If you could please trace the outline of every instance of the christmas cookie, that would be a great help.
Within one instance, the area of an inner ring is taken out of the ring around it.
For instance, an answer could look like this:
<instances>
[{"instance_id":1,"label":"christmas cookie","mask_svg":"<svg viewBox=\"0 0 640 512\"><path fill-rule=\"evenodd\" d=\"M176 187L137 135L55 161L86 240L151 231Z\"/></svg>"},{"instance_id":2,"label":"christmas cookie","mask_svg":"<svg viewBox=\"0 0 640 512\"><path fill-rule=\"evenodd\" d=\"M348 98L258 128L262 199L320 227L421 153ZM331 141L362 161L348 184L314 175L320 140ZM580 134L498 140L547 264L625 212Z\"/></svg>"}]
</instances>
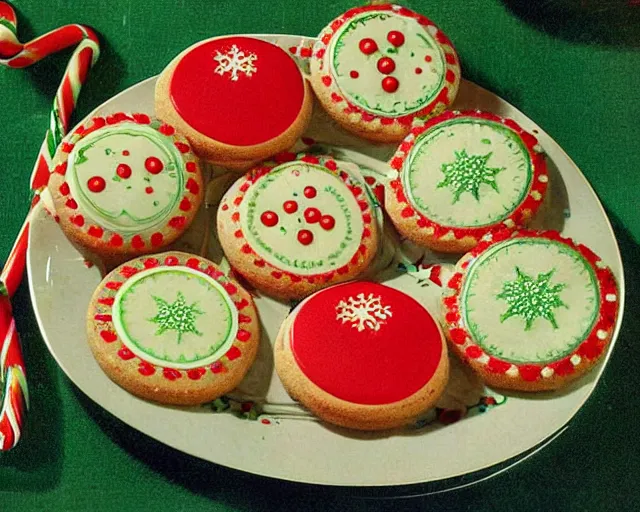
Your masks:
<instances>
[{"instance_id":1,"label":"christmas cookie","mask_svg":"<svg viewBox=\"0 0 640 512\"><path fill-rule=\"evenodd\" d=\"M130 261L108 274L96 289L89 306L87 317L87 329L89 345L99 365L112 380L133 394L146 399L167 404L194 405L210 401L234 389L242 379L256 356L260 334L258 317L250 295L207 260L186 253L169 252Z\"/></svg>"},{"instance_id":2,"label":"christmas cookie","mask_svg":"<svg viewBox=\"0 0 640 512\"><path fill-rule=\"evenodd\" d=\"M376 254L379 243L379 231L372 200L365 189L330 157L307 155L297 160L280 163L270 162L252 170L234 184L224 196L218 209L217 226L220 243L230 264L253 285L267 294L281 299L299 299L322 287L354 278L366 269Z\"/></svg>"},{"instance_id":3,"label":"christmas cookie","mask_svg":"<svg viewBox=\"0 0 640 512\"><path fill-rule=\"evenodd\" d=\"M411 133L400 146L390 163L397 174L386 191L385 209L401 235L419 245L443 252L464 252L475 246L482 236L495 229L513 229L527 224L540 207L547 188L548 177L545 159L535 137L521 129L515 122L484 112L447 112L421 126L412 128Z\"/></svg>"},{"instance_id":4,"label":"christmas cookie","mask_svg":"<svg viewBox=\"0 0 640 512\"><path fill-rule=\"evenodd\" d=\"M589 249L561 236L556 232L502 231L487 236L458 263L456 272L449 281L443 300L447 333L452 347L488 384L499 387L528 391L556 389L581 376L591 369L604 353L614 331L619 304L619 291L610 269Z\"/></svg>"},{"instance_id":5,"label":"christmas cookie","mask_svg":"<svg viewBox=\"0 0 640 512\"><path fill-rule=\"evenodd\" d=\"M105 117L96 117L78 128L61 144L55 157L48 186L60 226L71 241L101 259L109 267L141 254L158 251L175 241L189 226L197 211L202 199L203 183L198 161L184 138L177 135L172 127L142 114L131 115L120 113Z\"/></svg>"},{"instance_id":6,"label":"christmas cookie","mask_svg":"<svg viewBox=\"0 0 640 512\"><path fill-rule=\"evenodd\" d=\"M310 65L311 83L318 98L330 115L345 128L367 139L388 142L400 141L408 134L414 118L428 118L439 113L452 103L457 93L460 80L459 58L447 36L427 18L408 9L394 5L372 5L351 9L330 23L321 33L314 47Z\"/></svg>"},{"instance_id":7,"label":"christmas cookie","mask_svg":"<svg viewBox=\"0 0 640 512\"><path fill-rule=\"evenodd\" d=\"M393 288L370 282L352 282L331 287L316 293L301 303L283 324L275 344L275 367L284 386L290 395L323 420L346 427L367 430L380 430L408 424L437 401L446 386L449 367L445 339L437 323L425 308L411 297Z\"/></svg>"},{"instance_id":8,"label":"christmas cookie","mask_svg":"<svg viewBox=\"0 0 640 512\"><path fill-rule=\"evenodd\" d=\"M293 145L306 127L310 118L312 103L310 88L293 59L282 48L263 40L240 36L225 36L204 41L190 47L173 60L160 76L156 86L155 104L158 117L172 124L184 133L200 156L222 167L241 169L251 165L251 161L262 160Z\"/></svg>"}]
</instances>

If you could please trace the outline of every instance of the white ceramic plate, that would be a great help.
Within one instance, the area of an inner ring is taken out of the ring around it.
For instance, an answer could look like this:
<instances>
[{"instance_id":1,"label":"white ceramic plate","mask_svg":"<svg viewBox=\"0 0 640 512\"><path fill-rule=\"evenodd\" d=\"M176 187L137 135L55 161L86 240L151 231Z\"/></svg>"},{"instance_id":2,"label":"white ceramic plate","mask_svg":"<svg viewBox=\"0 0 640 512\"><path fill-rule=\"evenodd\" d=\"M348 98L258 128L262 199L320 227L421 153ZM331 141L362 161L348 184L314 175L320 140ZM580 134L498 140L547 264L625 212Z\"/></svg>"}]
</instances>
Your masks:
<instances>
[{"instance_id":1,"label":"white ceramic plate","mask_svg":"<svg viewBox=\"0 0 640 512\"><path fill-rule=\"evenodd\" d=\"M135 398L110 381L94 361L85 339L85 314L90 297L101 278L96 268L88 268L43 208L36 210L30 234L28 258L31 297L40 328L48 348L65 373L91 399L130 426L174 448L208 461L257 474L300 482L350 486L385 486L440 481L474 473L477 477L447 481L448 488L486 476L501 467L553 437L571 419L596 387L619 331L621 314L604 364L563 392L528 396L512 394L507 399L485 390L458 366L441 408L468 407L466 418L446 426L434 420L433 411L413 428L382 434L361 434L328 427L313 419L287 397L273 372L270 343L289 308L265 297L256 299L263 324L263 343L257 363L231 402L232 406L250 398L261 403L262 413L255 422L227 413L215 413L208 407L185 409L161 406ZM549 159L552 204L538 217L536 227L553 228L593 248L612 269L620 285L620 301L624 296L623 267L613 231L598 199L579 169L553 140L523 114L497 96L464 80L455 107L481 109L515 119L523 128L536 134ZM355 149L360 153L345 153L371 169L372 174L385 171L384 161L394 149L388 146L372 146L337 129L318 108L308 135L328 144ZM415 296L429 308L433 308L440 289L424 274L398 273L397 259L416 260L423 256L406 247L378 278ZM125 111L153 113L154 77L126 90L99 107L91 115ZM309 38L258 35L287 48L313 43ZM203 224L198 225L184 243L193 251L200 247ZM218 263L222 255L213 235L205 254ZM481 414L477 403L482 395L493 397L498 403ZM425 255L426 261L434 262L434 255Z\"/></svg>"}]
</instances>

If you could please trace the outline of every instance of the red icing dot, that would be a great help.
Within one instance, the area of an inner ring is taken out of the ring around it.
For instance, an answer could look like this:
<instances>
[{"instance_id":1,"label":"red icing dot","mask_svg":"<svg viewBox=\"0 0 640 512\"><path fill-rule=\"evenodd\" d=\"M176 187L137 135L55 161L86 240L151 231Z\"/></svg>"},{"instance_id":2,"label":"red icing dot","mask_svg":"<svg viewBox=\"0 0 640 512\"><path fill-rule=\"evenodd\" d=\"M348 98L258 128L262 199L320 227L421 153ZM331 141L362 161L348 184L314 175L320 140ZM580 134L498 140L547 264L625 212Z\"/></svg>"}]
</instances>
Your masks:
<instances>
[{"instance_id":1,"label":"red icing dot","mask_svg":"<svg viewBox=\"0 0 640 512\"><path fill-rule=\"evenodd\" d=\"M415 73L417 74L421 74L423 70L421 69L423 68L417 67L415 69Z\"/></svg>"},{"instance_id":2,"label":"red icing dot","mask_svg":"<svg viewBox=\"0 0 640 512\"><path fill-rule=\"evenodd\" d=\"M72 223L79 227L82 227L84 224L84 217L81 215L76 215L70 218Z\"/></svg>"},{"instance_id":3,"label":"red icing dot","mask_svg":"<svg viewBox=\"0 0 640 512\"><path fill-rule=\"evenodd\" d=\"M203 368L195 368L187 371L187 375L190 379L195 380L199 380L204 374L205 376L206 370Z\"/></svg>"},{"instance_id":4,"label":"red icing dot","mask_svg":"<svg viewBox=\"0 0 640 512\"><path fill-rule=\"evenodd\" d=\"M192 194L195 195L199 193L200 188L197 182L197 181L192 178L189 178L185 186L188 191Z\"/></svg>"},{"instance_id":5,"label":"red icing dot","mask_svg":"<svg viewBox=\"0 0 640 512\"><path fill-rule=\"evenodd\" d=\"M174 134L175 133L175 129L171 126L166 124L162 124L158 129L159 132L165 135L169 136Z\"/></svg>"},{"instance_id":6,"label":"red icing dot","mask_svg":"<svg viewBox=\"0 0 640 512\"><path fill-rule=\"evenodd\" d=\"M241 36L229 36L208 41L190 50L183 56L173 72L169 86L172 104L179 114L192 128L217 141L231 145L248 146L262 143L277 137L287 130L298 117L305 97L305 83L295 62L286 51L268 42ZM247 55L255 54L257 58L253 64L257 70L250 75L242 71L237 72L237 80L232 80L232 72L215 73L219 63L212 58L218 54L228 55L234 44ZM269 118L269 123L256 122L256 120Z\"/></svg>"},{"instance_id":7,"label":"red icing dot","mask_svg":"<svg viewBox=\"0 0 640 512\"><path fill-rule=\"evenodd\" d=\"M183 216L178 216L171 218L168 223L169 226L176 229L180 229L185 226L186 222L186 218Z\"/></svg>"},{"instance_id":8,"label":"red icing dot","mask_svg":"<svg viewBox=\"0 0 640 512\"><path fill-rule=\"evenodd\" d=\"M224 355L231 361L236 359L240 357L241 356L241 352L237 347L233 346L227 351L228 352Z\"/></svg>"},{"instance_id":9,"label":"red icing dot","mask_svg":"<svg viewBox=\"0 0 640 512\"><path fill-rule=\"evenodd\" d=\"M119 177L123 179L127 179L131 176L132 172L131 168L129 165L125 164L119 164L116 169L116 173Z\"/></svg>"},{"instance_id":10,"label":"red icing dot","mask_svg":"<svg viewBox=\"0 0 640 512\"><path fill-rule=\"evenodd\" d=\"M59 191L61 195L68 195L70 191L69 185L65 182L60 186Z\"/></svg>"},{"instance_id":11,"label":"red icing dot","mask_svg":"<svg viewBox=\"0 0 640 512\"><path fill-rule=\"evenodd\" d=\"M122 151L122 155L125 156L129 156L130 154L131 153L127 150L123 150L125 151Z\"/></svg>"},{"instance_id":12,"label":"red icing dot","mask_svg":"<svg viewBox=\"0 0 640 512\"><path fill-rule=\"evenodd\" d=\"M188 211L190 210L192 205L191 204L189 200L186 197L182 199L179 205L180 210L184 211Z\"/></svg>"},{"instance_id":13,"label":"red icing dot","mask_svg":"<svg viewBox=\"0 0 640 512\"><path fill-rule=\"evenodd\" d=\"M73 198L69 198L66 202L65 205L71 209L76 209L78 208L78 204L77 203Z\"/></svg>"},{"instance_id":14,"label":"red icing dot","mask_svg":"<svg viewBox=\"0 0 640 512\"><path fill-rule=\"evenodd\" d=\"M387 57L383 57L378 60L377 64L377 68L380 72L384 74L388 74L392 73L395 69L395 63L392 58Z\"/></svg>"},{"instance_id":15,"label":"red icing dot","mask_svg":"<svg viewBox=\"0 0 640 512\"><path fill-rule=\"evenodd\" d=\"M310 198L310 199L316 197L317 193L316 189L315 188L311 186L306 186L308 187L305 187L303 192L305 197Z\"/></svg>"},{"instance_id":16,"label":"red icing dot","mask_svg":"<svg viewBox=\"0 0 640 512\"><path fill-rule=\"evenodd\" d=\"M399 81L394 77L393 77L387 76L389 77L385 77L382 81L382 88L387 92L392 93L396 91L398 89L399 85Z\"/></svg>"},{"instance_id":17,"label":"red icing dot","mask_svg":"<svg viewBox=\"0 0 640 512\"><path fill-rule=\"evenodd\" d=\"M405 41L405 37L404 36L401 32L397 31L390 31L387 36L387 40L395 47L399 47L403 45Z\"/></svg>"},{"instance_id":18,"label":"red icing dot","mask_svg":"<svg viewBox=\"0 0 640 512\"><path fill-rule=\"evenodd\" d=\"M113 332L104 330L100 332L100 335L105 342L109 343L113 342L117 340L117 335Z\"/></svg>"},{"instance_id":19,"label":"red icing dot","mask_svg":"<svg viewBox=\"0 0 640 512\"><path fill-rule=\"evenodd\" d=\"M330 230L334 228L335 224L335 219L330 215L323 215L320 220L320 224L322 228L326 230Z\"/></svg>"},{"instance_id":20,"label":"red icing dot","mask_svg":"<svg viewBox=\"0 0 640 512\"><path fill-rule=\"evenodd\" d=\"M235 337L239 340L245 342L249 340L251 336L250 332L246 330L242 329L240 329Z\"/></svg>"},{"instance_id":21,"label":"red icing dot","mask_svg":"<svg viewBox=\"0 0 640 512\"><path fill-rule=\"evenodd\" d=\"M163 376L167 379L173 381L182 377L181 373L177 370L172 368L164 368L163 372Z\"/></svg>"},{"instance_id":22,"label":"red icing dot","mask_svg":"<svg viewBox=\"0 0 640 512\"><path fill-rule=\"evenodd\" d=\"M291 214L295 213L298 209L298 205L296 201L290 200L288 201L287 201L283 204L283 208L286 213Z\"/></svg>"},{"instance_id":23,"label":"red icing dot","mask_svg":"<svg viewBox=\"0 0 640 512\"><path fill-rule=\"evenodd\" d=\"M200 261L196 258L190 258L185 262L186 266L195 269L199 269Z\"/></svg>"},{"instance_id":24,"label":"red icing dot","mask_svg":"<svg viewBox=\"0 0 640 512\"><path fill-rule=\"evenodd\" d=\"M156 247L162 244L163 240L163 234L158 232L155 232L151 237L151 244Z\"/></svg>"},{"instance_id":25,"label":"red icing dot","mask_svg":"<svg viewBox=\"0 0 640 512\"><path fill-rule=\"evenodd\" d=\"M261 216L261 221L264 225L268 227L272 227L276 225L278 222L278 216L275 212L271 211L265 211Z\"/></svg>"},{"instance_id":26,"label":"red icing dot","mask_svg":"<svg viewBox=\"0 0 640 512\"><path fill-rule=\"evenodd\" d=\"M359 76L359 75L358 71L354 70L353 69L350 73L350 77L354 79L358 78Z\"/></svg>"},{"instance_id":27,"label":"red icing dot","mask_svg":"<svg viewBox=\"0 0 640 512\"><path fill-rule=\"evenodd\" d=\"M162 161L156 157L148 157L145 161L145 167L148 172L155 175L160 173L164 168Z\"/></svg>"},{"instance_id":28,"label":"red icing dot","mask_svg":"<svg viewBox=\"0 0 640 512\"><path fill-rule=\"evenodd\" d=\"M98 176L94 176L88 180L87 185L88 188L91 192L98 193L104 190L106 186L106 183L103 177Z\"/></svg>"},{"instance_id":29,"label":"red icing dot","mask_svg":"<svg viewBox=\"0 0 640 512\"><path fill-rule=\"evenodd\" d=\"M96 238L100 238L103 236L104 232L102 228L98 226L92 226L94 225L90 226L88 230L88 234Z\"/></svg>"},{"instance_id":30,"label":"red icing dot","mask_svg":"<svg viewBox=\"0 0 640 512\"><path fill-rule=\"evenodd\" d=\"M187 172L193 173L196 172L197 168L196 163L191 161L186 163L186 168Z\"/></svg>"},{"instance_id":31,"label":"red icing dot","mask_svg":"<svg viewBox=\"0 0 640 512\"><path fill-rule=\"evenodd\" d=\"M169 256L165 258L164 264L168 266L174 266L178 265L179 261L177 257L173 256Z\"/></svg>"},{"instance_id":32,"label":"red icing dot","mask_svg":"<svg viewBox=\"0 0 640 512\"><path fill-rule=\"evenodd\" d=\"M135 355L128 349L124 347L123 347L117 353L120 358L124 360L129 360L135 357Z\"/></svg>"},{"instance_id":33,"label":"red icing dot","mask_svg":"<svg viewBox=\"0 0 640 512\"><path fill-rule=\"evenodd\" d=\"M320 221L322 215L321 214L320 210L314 207L310 207L305 210L304 215L305 220L309 223L316 223Z\"/></svg>"},{"instance_id":34,"label":"red icing dot","mask_svg":"<svg viewBox=\"0 0 640 512\"><path fill-rule=\"evenodd\" d=\"M142 361L139 365L138 369L139 373L145 376L149 376L154 374L155 372L155 367L148 363L144 361Z\"/></svg>"},{"instance_id":35,"label":"red icing dot","mask_svg":"<svg viewBox=\"0 0 640 512\"><path fill-rule=\"evenodd\" d=\"M302 230L298 232L297 238L299 242L303 245L308 245L312 243L313 241L313 234L311 231L307 230Z\"/></svg>"},{"instance_id":36,"label":"red icing dot","mask_svg":"<svg viewBox=\"0 0 640 512\"><path fill-rule=\"evenodd\" d=\"M144 247L144 241L143 241L141 236L140 235L136 235L132 238L131 243L132 247L136 249L140 249Z\"/></svg>"},{"instance_id":37,"label":"red icing dot","mask_svg":"<svg viewBox=\"0 0 640 512\"><path fill-rule=\"evenodd\" d=\"M122 246L124 242L122 237L121 236L117 234L113 234L110 239L109 241L109 245L116 247L118 247Z\"/></svg>"},{"instance_id":38,"label":"red icing dot","mask_svg":"<svg viewBox=\"0 0 640 512\"><path fill-rule=\"evenodd\" d=\"M363 38L359 44L359 48L364 54L369 55L377 51L378 47L376 43L373 39L369 38Z\"/></svg>"},{"instance_id":39,"label":"red icing dot","mask_svg":"<svg viewBox=\"0 0 640 512\"><path fill-rule=\"evenodd\" d=\"M430 55L426 55L424 60L427 62L431 62L432 61L432 57Z\"/></svg>"},{"instance_id":40,"label":"red icing dot","mask_svg":"<svg viewBox=\"0 0 640 512\"><path fill-rule=\"evenodd\" d=\"M322 389L335 397L355 403L372 405L396 402L416 393L432 378L443 356L442 338L438 326L427 310L411 297L397 290L376 283L364 282L355 282L324 290L314 295L299 308L290 328L290 346L297 363L306 377ZM381 306L388 307L392 314L381 321L377 331L365 327L361 332L354 328L354 319L346 322L336 318L336 306L350 297L356 298L361 292L366 296L380 297Z\"/></svg>"}]
</instances>

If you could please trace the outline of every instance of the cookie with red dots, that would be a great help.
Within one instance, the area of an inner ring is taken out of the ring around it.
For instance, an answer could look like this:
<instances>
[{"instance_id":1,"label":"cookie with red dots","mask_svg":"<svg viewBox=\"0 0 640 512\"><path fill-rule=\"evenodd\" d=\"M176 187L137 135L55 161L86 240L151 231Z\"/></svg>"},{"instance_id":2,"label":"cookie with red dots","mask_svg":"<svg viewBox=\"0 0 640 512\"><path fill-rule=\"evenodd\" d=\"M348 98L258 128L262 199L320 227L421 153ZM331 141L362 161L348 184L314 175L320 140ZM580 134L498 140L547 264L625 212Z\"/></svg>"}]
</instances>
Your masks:
<instances>
[{"instance_id":1,"label":"cookie with red dots","mask_svg":"<svg viewBox=\"0 0 640 512\"><path fill-rule=\"evenodd\" d=\"M161 74L156 85L155 106L158 117L172 124L186 135L199 156L219 166L240 170L250 167L252 161L260 161L293 146L309 123L312 107L312 92L296 63L286 51L274 44L260 39L242 36L223 36L197 43L178 55Z\"/></svg>"},{"instance_id":2,"label":"cookie with red dots","mask_svg":"<svg viewBox=\"0 0 640 512\"><path fill-rule=\"evenodd\" d=\"M318 417L330 423L361 430L382 430L409 424L418 416L434 405L444 390L450 372L445 340L439 325L425 308L410 296L396 289L378 283L357 281L338 285L319 291L303 301L285 321L278 335L274 349L276 370L287 392Z\"/></svg>"},{"instance_id":3,"label":"cookie with red dots","mask_svg":"<svg viewBox=\"0 0 640 512\"><path fill-rule=\"evenodd\" d=\"M540 208L546 195L549 178L544 153L536 138L513 121L487 112L473 111L460 112L448 111L420 125L414 126L391 160L390 165L396 172L385 192L385 208L398 231L402 236L418 245L442 252L465 252L473 248L486 233L500 229L514 229L527 225Z\"/></svg>"},{"instance_id":4,"label":"cookie with red dots","mask_svg":"<svg viewBox=\"0 0 640 512\"><path fill-rule=\"evenodd\" d=\"M255 287L273 297L284 299L298 299L328 285L354 278L367 269L377 252L380 234L375 214L373 200L365 186L345 170L331 157L319 155L305 155L292 161L268 162L252 170L234 184L227 192L220 203L217 219L217 229L222 248L231 265Z\"/></svg>"},{"instance_id":5,"label":"cookie with red dots","mask_svg":"<svg viewBox=\"0 0 640 512\"><path fill-rule=\"evenodd\" d=\"M441 112L451 104L457 95L461 75L458 56L447 36L429 19L406 8L395 5L371 5L353 8L331 22L320 34L314 47L310 64L311 84L319 100L331 116L344 127L362 137L376 141L398 142L408 134L414 118L428 118Z\"/></svg>"},{"instance_id":6,"label":"cookie with red dots","mask_svg":"<svg viewBox=\"0 0 640 512\"><path fill-rule=\"evenodd\" d=\"M505 230L488 235L470 252L460 260L443 293L445 328L452 349L488 384L496 387L526 391L538 391L558 389L589 372L605 354L616 327L620 302L620 293L612 272L602 260L588 248L562 236L556 231L524 231L510 232Z\"/></svg>"},{"instance_id":7,"label":"cookie with red dots","mask_svg":"<svg viewBox=\"0 0 640 512\"><path fill-rule=\"evenodd\" d=\"M201 203L203 195L203 180L197 158L184 138L178 135L172 127L144 114L117 113L106 117L95 117L71 133L60 146L54 158L48 188L53 200L53 206L61 227L69 239L92 259L96 258L107 267L112 267L138 255L159 251L179 238L191 223Z\"/></svg>"},{"instance_id":8,"label":"cookie with red dots","mask_svg":"<svg viewBox=\"0 0 640 512\"><path fill-rule=\"evenodd\" d=\"M89 306L87 316L88 341L93 354L103 371L116 383L134 395L160 403L180 405L193 405L205 403L233 390L240 382L255 359L260 339L260 328L256 310L249 293L207 260L186 253L166 252L129 261L108 274L96 289Z\"/></svg>"}]
</instances>

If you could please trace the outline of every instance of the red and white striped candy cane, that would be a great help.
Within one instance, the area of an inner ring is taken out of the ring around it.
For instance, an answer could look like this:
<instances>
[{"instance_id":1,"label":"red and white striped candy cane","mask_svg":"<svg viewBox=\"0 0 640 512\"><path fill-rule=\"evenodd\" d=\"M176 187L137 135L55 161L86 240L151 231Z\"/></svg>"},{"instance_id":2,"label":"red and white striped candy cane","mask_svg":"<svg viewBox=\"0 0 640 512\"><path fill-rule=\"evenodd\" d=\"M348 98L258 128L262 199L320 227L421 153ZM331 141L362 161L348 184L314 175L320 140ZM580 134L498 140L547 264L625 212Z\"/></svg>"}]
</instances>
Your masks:
<instances>
[{"instance_id":1,"label":"red and white striped candy cane","mask_svg":"<svg viewBox=\"0 0 640 512\"><path fill-rule=\"evenodd\" d=\"M17 18L13 8L0 0L0 64L13 68L27 67L55 52L77 45L68 64L57 92L50 115L50 124L40 150L30 181L30 187L36 194L31 204L32 208L38 202L40 190L46 186L50 172L51 161L59 144L68 131L70 119L82 86L86 80L88 72L99 57L99 41L93 29L80 25L66 25L24 44L17 39ZM28 392L21 349L11 309L10 299L17 289L24 272L29 228L33 210L31 207L0 275L0 450L8 450L18 443L28 403Z\"/></svg>"}]
</instances>

